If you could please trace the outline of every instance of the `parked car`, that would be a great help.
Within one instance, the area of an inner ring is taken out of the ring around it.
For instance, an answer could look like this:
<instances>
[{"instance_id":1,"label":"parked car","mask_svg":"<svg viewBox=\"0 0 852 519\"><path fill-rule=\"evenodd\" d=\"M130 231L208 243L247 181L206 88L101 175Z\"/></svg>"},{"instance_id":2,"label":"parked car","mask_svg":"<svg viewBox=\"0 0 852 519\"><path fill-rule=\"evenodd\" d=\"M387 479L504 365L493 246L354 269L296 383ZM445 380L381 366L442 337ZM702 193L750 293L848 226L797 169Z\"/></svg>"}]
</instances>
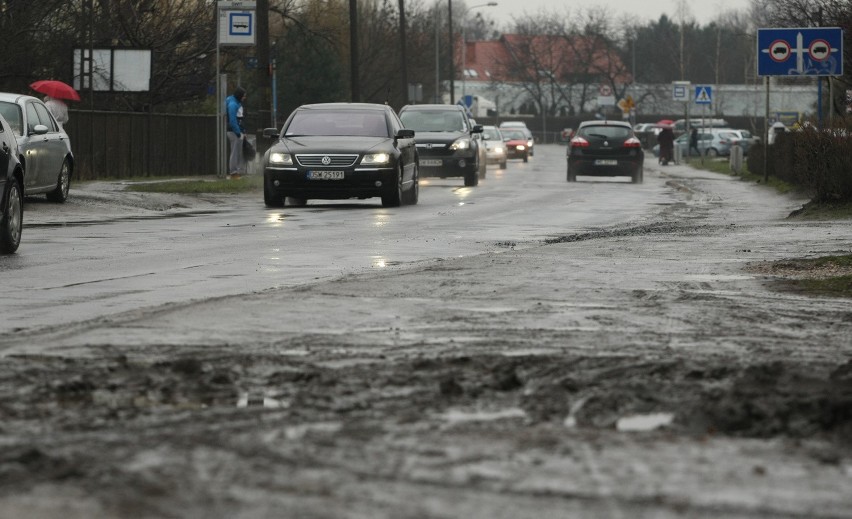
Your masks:
<instances>
[{"instance_id":1,"label":"parked car","mask_svg":"<svg viewBox=\"0 0 852 519\"><path fill-rule=\"evenodd\" d=\"M395 112L387 105L362 103L324 103L300 106L291 113L280 132L274 128L264 129L264 136L279 138L263 156L264 200L266 207L283 207L287 198L295 205L304 205L308 199L339 199L381 197L382 205L394 207L404 204L417 204L419 195L419 175L413 130L405 128Z\"/></svg>"},{"instance_id":2,"label":"parked car","mask_svg":"<svg viewBox=\"0 0 852 519\"><path fill-rule=\"evenodd\" d=\"M18 249L21 239L23 223L23 189L24 175L23 168L19 160L20 154L18 149L17 140L9 124L4 117L0 115L0 167L0 206L0 253L7 254L13 253Z\"/></svg>"},{"instance_id":3,"label":"parked car","mask_svg":"<svg viewBox=\"0 0 852 519\"><path fill-rule=\"evenodd\" d=\"M744 154L748 152L750 133L744 130L735 130L726 128L718 129L714 128L706 129L698 129L698 137L697 148L701 154L709 157L726 156L730 155L733 144L741 144L743 147ZM680 156L699 156L694 150L690 150L689 139L689 134L684 134L675 139L675 148L680 149ZM659 145L656 145L652 150L655 157L659 157Z\"/></svg>"},{"instance_id":4,"label":"parked car","mask_svg":"<svg viewBox=\"0 0 852 519\"><path fill-rule=\"evenodd\" d=\"M0 112L6 119L16 137L19 153L19 159L25 172L23 189L25 195L46 194L48 199L62 204L67 199L74 168L74 160L69 136L56 121L42 101L35 97L10 93L0 93Z\"/></svg>"},{"instance_id":5,"label":"parked car","mask_svg":"<svg viewBox=\"0 0 852 519\"><path fill-rule=\"evenodd\" d=\"M405 127L415 131L420 170L420 174L425 177L464 177L464 186L477 186L480 178L484 177L487 159L485 147L480 145L481 141L474 138L475 134L483 133L482 125L472 125L464 107L460 105L422 104L420 105L406 105L400 109L399 116Z\"/></svg>"},{"instance_id":6,"label":"parked car","mask_svg":"<svg viewBox=\"0 0 852 519\"><path fill-rule=\"evenodd\" d=\"M621 121L599 120L581 122L575 135L569 143L567 154L567 181L575 182L577 175L610 176L630 176L633 183L643 183L643 174L644 152L629 123Z\"/></svg>"},{"instance_id":7,"label":"parked car","mask_svg":"<svg viewBox=\"0 0 852 519\"><path fill-rule=\"evenodd\" d=\"M521 159L525 162L528 162L530 153L528 145L528 139L524 133L520 128L506 128L501 131L506 145L507 159Z\"/></svg>"},{"instance_id":8,"label":"parked car","mask_svg":"<svg viewBox=\"0 0 852 519\"><path fill-rule=\"evenodd\" d=\"M655 123L639 123L634 126L634 134L640 141L644 149L650 148L654 144L656 143L656 137L662 129L662 126Z\"/></svg>"},{"instance_id":9,"label":"parked car","mask_svg":"<svg viewBox=\"0 0 852 519\"><path fill-rule=\"evenodd\" d=\"M499 126L500 130L507 129L520 129L524 134L527 141L526 146L528 152L528 156L534 156L534 138L532 133L523 121L502 121Z\"/></svg>"},{"instance_id":10,"label":"parked car","mask_svg":"<svg viewBox=\"0 0 852 519\"><path fill-rule=\"evenodd\" d=\"M501 169L505 169L507 165L506 143L504 141L503 135L499 129L495 126L483 126L482 138L484 143L486 154L486 160L489 164L494 163L498 164Z\"/></svg>"},{"instance_id":11,"label":"parked car","mask_svg":"<svg viewBox=\"0 0 852 519\"><path fill-rule=\"evenodd\" d=\"M730 124L725 119L719 118L689 118L689 128L730 128ZM679 136L687 131L686 119L679 119L674 122L673 130L676 136Z\"/></svg>"}]
</instances>

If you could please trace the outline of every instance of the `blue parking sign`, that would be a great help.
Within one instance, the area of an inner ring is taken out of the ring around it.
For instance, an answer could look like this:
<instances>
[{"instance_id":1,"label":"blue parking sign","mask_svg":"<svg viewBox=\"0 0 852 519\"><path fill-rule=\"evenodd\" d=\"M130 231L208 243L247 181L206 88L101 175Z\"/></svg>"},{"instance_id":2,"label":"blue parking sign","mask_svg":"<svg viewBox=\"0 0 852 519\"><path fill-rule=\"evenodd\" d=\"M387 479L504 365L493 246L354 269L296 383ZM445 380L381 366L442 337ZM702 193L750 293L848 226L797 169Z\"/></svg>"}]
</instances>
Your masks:
<instances>
[{"instance_id":1,"label":"blue parking sign","mask_svg":"<svg viewBox=\"0 0 852 519\"><path fill-rule=\"evenodd\" d=\"M832 26L831 28L803 28L759 29L757 34L758 76L843 76L843 30Z\"/></svg>"}]
</instances>

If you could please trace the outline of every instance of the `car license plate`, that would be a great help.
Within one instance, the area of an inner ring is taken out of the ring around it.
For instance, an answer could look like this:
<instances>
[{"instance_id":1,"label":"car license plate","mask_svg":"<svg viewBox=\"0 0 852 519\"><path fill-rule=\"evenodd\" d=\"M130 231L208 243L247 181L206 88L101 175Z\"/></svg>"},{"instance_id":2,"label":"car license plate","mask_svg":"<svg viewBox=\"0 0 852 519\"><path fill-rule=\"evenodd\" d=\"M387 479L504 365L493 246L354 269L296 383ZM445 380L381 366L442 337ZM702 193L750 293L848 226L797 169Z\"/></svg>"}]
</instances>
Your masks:
<instances>
[{"instance_id":1,"label":"car license plate","mask_svg":"<svg viewBox=\"0 0 852 519\"><path fill-rule=\"evenodd\" d=\"M308 172L308 180L342 180L344 177L344 171L313 170Z\"/></svg>"},{"instance_id":2,"label":"car license plate","mask_svg":"<svg viewBox=\"0 0 852 519\"><path fill-rule=\"evenodd\" d=\"M617 160L609 159L598 159L600 160L595 160L594 164L600 166L615 166L619 165Z\"/></svg>"},{"instance_id":3,"label":"car license plate","mask_svg":"<svg viewBox=\"0 0 852 519\"><path fill-rule=\"evenodd\" d=\"M442 160L438 159L422 159L419 161L419 165L424 166L442 166Z\"/></svg>"}]
</instances>

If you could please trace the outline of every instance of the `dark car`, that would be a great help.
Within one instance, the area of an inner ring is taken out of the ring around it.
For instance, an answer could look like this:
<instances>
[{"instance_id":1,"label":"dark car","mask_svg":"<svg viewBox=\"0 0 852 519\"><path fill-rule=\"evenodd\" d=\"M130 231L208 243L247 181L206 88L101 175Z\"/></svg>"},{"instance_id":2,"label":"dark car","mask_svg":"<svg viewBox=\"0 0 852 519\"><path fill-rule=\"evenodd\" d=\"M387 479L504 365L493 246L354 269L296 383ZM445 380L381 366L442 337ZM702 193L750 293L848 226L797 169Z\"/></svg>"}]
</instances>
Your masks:
<instances>
[{"instance_id":1,"label":"dark car","mask_svg":"<svg viewBox=\"0 0 852 519\"><path fill-rule=\"evenodd\" d=\"M441 177L463 177L465 186L476 186L480 177L485 177L486 153L481 140L473 138L474 134L482 133L483 126L471 124L464 108L459 105L425 104L421 105L406 105L400 111L400 117L405 127L415 131L421 176Z\"/></svg>"},{"instance_id":2,"label":"dark car","mask_svg":"<svg viewBox=\"0 0 852 519\"><path fill-rule=\"evenodd\" d=\"M0 93L0 112L11 127L16 137L20 154L19 159L25 169L24 187L25 195L45 194L49 200L61 203L67 199L74 166L74 161L69 137L62 127L56 121L42 101L35 97L10 93Z\"/></svg>"},{"instance_id":3,"label":"dark car","mask_svg":"<svg viewBox=\"0 0 852 519\"><path fill-rule=\"evenodd\" d=\"M0 253L7 254L15 252L18 248L21 239L23 214L23 189L24 173L20 162L16 138L8 122L0 114L0 194L2 198L0 205Z\"/></svg>"},{"instance_id":4,"label":"dark car","mask_svg":"<svg viewBox=\"0 0 852 519\"><path fill-rule=\"evenodd\" d=\"M627 122L619 121L595 120L582 122L579 126L574 136L569 142L567 153L567 181L574 182L578 175L605 176L630 176L633 183L641 183L643 179L644 152L640 140L635 137L633 128Z\"/></svg>"},{"instance_id":5,"label":"dark car","mask_svg":"<svg viewBox=\"0 0 852 519\"><path fill-rule=\"evenodd\" d=\"M393 110L388 105L361 103L325 103L300 106L290 114L280 133L275 129L264 129L264 136L278 136L278 140L263 156L264 200L267 207L283 207L286 197L295 205L304 205L308 199L339 199L381 197L382 205L395 207L404 204L417 204L419 195L419 178L414 131L405 128Z\"/></svg>"}]
</instances>

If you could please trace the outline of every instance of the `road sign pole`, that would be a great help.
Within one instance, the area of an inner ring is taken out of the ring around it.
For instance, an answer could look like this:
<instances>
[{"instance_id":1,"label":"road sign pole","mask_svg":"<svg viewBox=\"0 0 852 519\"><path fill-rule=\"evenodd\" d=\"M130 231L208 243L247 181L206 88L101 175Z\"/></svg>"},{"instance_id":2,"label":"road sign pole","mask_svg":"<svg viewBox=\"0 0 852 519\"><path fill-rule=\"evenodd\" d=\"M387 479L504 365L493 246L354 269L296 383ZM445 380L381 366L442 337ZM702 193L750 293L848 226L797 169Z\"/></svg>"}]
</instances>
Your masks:
<instances>
[{"instance_id":1,"label":"road sign pole","mask_svg":"<svg viewBox=\"0 0 852 519\"><path fill-rule=\"evenodd\" d=\"M765 77L766 92L765 107L764 130L764 159L763 163L764 171L764 183L768 183L768 160L769 152L768 154L769 142L769 125L770 99L770 76Z\"/></svg>"}]
</instances>

